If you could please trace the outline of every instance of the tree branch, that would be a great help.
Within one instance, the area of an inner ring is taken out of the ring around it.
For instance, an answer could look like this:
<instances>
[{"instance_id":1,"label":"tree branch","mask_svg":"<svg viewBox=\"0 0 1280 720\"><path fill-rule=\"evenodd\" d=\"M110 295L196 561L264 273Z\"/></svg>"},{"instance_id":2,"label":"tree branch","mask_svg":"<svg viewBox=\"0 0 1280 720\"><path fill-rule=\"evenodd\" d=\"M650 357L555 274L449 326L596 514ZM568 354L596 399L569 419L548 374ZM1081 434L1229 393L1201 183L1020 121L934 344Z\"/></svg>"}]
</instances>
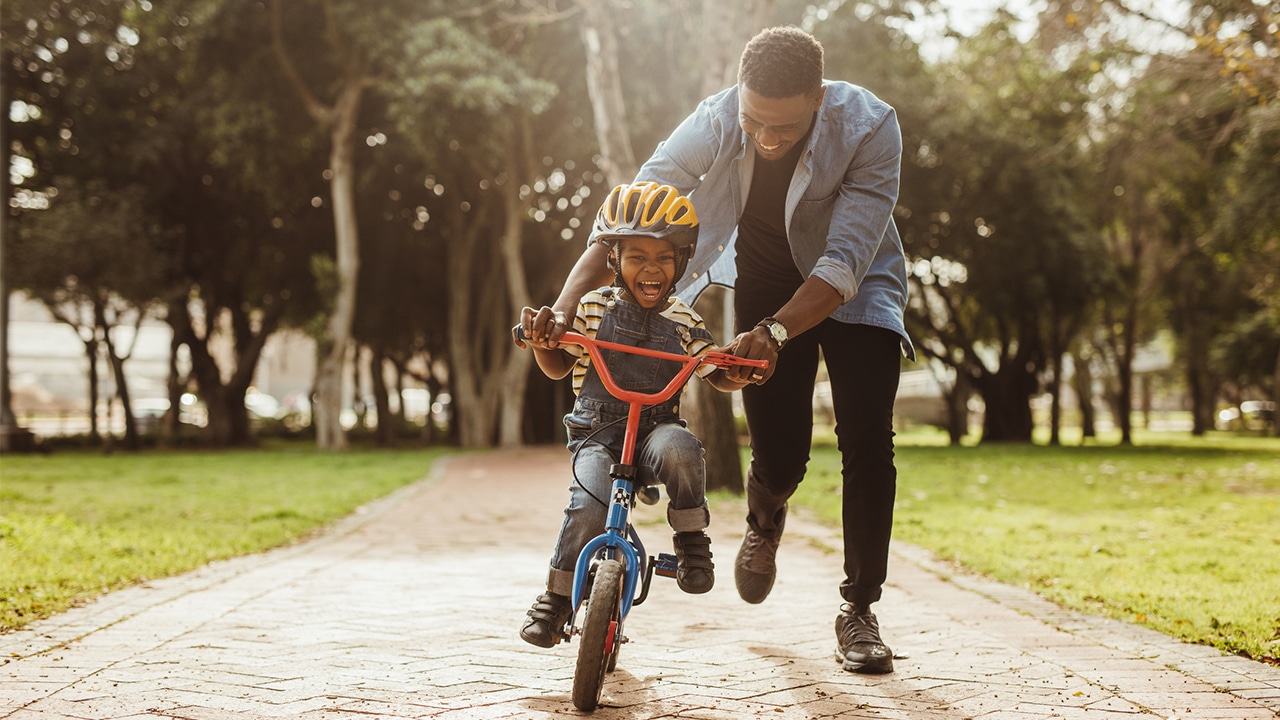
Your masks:
<instances>
[{"instance_id":1,"label":"tree branch","mask_svg":"<svg viewBox=\"0 0 1280 720\"><path fill-rule=\"evenodd\" d=\"M323 104L310 92L288 53L284 45L282 29L282 13L281 0L271 0L271 23L272 47L286 76L303 102L311 116L320 123L327 125L333 121L333 109Z\"/></svg>"}]
</instances>

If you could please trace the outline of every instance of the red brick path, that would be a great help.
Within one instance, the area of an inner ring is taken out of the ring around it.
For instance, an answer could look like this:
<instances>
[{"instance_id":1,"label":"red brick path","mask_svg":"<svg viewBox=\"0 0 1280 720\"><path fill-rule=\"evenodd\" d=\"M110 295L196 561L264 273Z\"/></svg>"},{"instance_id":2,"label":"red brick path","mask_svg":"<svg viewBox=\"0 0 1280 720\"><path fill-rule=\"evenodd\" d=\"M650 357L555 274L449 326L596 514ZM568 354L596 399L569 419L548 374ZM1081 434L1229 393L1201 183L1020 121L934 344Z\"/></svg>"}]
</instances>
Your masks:
<instances>
[{"instance_id":1,"label":"red brick path","mask_svg":"<svg viewBox=\"0 0 1280 720\"><path fill-rule=\"evenodd\" d=\"M437 467L432 476L360 511L312 541L108 595L98 602L0 637L0 717L27 720L62 718L250 718L361 719L549 718L578 715L569 698L577 642L544 651L521 642L516 630L541 586L566 493L568 456L561 447L458 455ZM714 508L712 529L719 584L706 596L684 596L669 579L656 578L649 600L631 614L617 672L608 677L597 718L714 720L832 718L1022 720L1048 718L1103 720L1149 718L1263 720L1280 711L1280 670L1127 625L1064 611L1025 591L952 572L916 548L896 544L884 599L876 608L886 640L901 655L891 676L846 674L833 657L840 563L834 531L792 516L780 551L778 581L768 601L755 607L736 598L731 565L743 525L741 503ZM652 553L670 547L661 509L640 507L641 532Z\"/></svg>"}]
</instances>

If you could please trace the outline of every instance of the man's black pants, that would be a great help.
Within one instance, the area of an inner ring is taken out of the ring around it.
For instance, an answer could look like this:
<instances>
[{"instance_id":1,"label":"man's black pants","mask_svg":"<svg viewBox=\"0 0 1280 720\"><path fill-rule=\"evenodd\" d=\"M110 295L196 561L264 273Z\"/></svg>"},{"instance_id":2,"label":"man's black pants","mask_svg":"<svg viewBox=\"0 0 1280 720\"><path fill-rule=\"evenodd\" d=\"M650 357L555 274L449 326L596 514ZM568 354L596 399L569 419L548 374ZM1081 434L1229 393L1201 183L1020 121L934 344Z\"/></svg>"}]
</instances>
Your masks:
<instances>
[{"instance_id":1,"label":"man's black pants","mask_svg":"<svg viewBox=\"0 0 1280 720\"><path fill-rule=\"evenodd\" d=\"M901 339L895 331L871 326L842 323L828 318L816 327L790 340L780 353L774 374L765 385L748 385L742 392L752 455L747 475L748 523L752 529L769 537L777 534L784 506L804 476L812 442L814 390L819 359L824 359L830 381L838 444L842 457L842 500L845 578L839 590L846 602L868 605L880 599L886 573L896 487L893 438L893 407L900 377ZM735 302L737 333L746 331L779 307L738 293Z\"/></svg>"}]
</instances>

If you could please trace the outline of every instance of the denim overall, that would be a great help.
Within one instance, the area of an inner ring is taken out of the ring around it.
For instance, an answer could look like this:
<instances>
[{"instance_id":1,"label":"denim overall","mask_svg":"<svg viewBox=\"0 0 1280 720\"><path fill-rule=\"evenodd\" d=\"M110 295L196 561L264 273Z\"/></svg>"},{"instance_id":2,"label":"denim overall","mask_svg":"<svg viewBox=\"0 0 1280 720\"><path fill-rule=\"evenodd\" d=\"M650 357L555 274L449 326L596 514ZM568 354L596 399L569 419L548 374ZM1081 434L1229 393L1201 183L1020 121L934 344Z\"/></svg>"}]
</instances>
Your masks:
<instances>
[{"instance_id":1,"label":"denim overall","mask_svg":"<svg viewBox=\"0 0 1280 720\"><path fill-rule=\"evenodd\" d=\"M547 589L562 595L571 595L575 562L586 543L604 531L613 480L609 475L609 466L620 461L629 406L608 393L593 364L587 374L572 411L564 419L569 438L568 449L576 452L574 474L590 495L577 482L570 485L571 496L552 559ZM705 497L704 447L679 418L679 393L661 405L642 409L634 462L641 468L637 482L663 482L670 499L667 512L668 523L676 533L706 529L710 519ZM681 339L689 331L672 320L622 298L614 288L603 291L611 297L595 339L680 354L685 352ZM681 367L679 362L604 350L605 361L616 384L623 389L647 393L661 391ZM616 421L587 441L590 433Z\"/></svg>"}]
</instances>

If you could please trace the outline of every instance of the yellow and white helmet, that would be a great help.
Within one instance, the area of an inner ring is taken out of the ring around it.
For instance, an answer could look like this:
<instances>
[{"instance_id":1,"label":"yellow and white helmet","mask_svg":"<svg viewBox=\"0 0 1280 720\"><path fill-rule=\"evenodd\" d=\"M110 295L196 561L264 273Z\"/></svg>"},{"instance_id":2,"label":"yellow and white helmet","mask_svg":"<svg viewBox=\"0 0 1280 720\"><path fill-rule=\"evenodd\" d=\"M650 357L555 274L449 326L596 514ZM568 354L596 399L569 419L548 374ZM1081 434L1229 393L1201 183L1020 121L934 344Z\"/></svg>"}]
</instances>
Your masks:
<instances>
[{"instance_id":1,"label":"yellow and white helmet","mask_svg":"<svg viewBox=\"0 0 1280 720\"><path fill-rule=\"evenodd\" d=\"M692 201L671 186L648 181L616 186L598 212L594 226L594 233L598 241L609 243L611 264L616 268L618 264L614 259L620 238L643 236L665 239L672 243L677 252L676 281L681 278L694 252L698 236L698 220Z\"/></svg>"}]
</instances>

